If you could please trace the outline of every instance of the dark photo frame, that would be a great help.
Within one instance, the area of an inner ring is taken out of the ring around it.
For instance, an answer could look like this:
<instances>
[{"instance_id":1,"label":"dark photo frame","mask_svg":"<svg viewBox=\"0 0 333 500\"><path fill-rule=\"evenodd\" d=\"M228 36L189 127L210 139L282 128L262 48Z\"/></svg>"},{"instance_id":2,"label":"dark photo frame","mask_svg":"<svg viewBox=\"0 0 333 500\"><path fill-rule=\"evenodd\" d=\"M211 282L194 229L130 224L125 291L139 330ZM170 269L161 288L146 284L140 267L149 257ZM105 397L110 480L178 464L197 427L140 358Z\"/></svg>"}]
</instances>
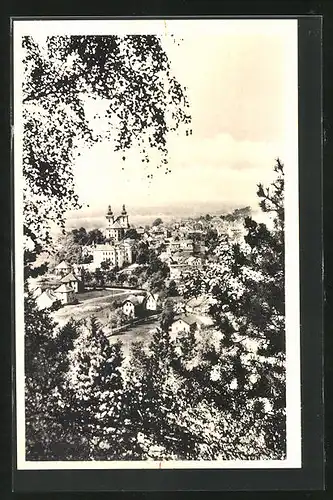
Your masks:
<instances>
[{"instance_id":1,"label":"dark photo frame","mask_svg":"<svg viewBox=\"0 0 333 500\"><path fill-rule=\"evenodd\" d=\"M15 492L41 492L156 491L175 491L179 490L206 491L254 490L258 491L279 490L320 490L324 488L324 417L323 394L323 310L324 300L323 277L323 242L322 171L323 148L322 105L322 16L309 16L291 17L298 22L298 115L299 243L300 287L300 349L301 393L302 463L301 468L244 468L240 469L188 468L154 470L150 469L23 470L17 469L16 432L17 403L15 397L15 382L13 393L13 488ZM16 345L15 327L12 332L12 357L15 368ZM15 261L14 219L12 226L13 257ZM12 173L12 186L16 183ZM12 210L14 210L14 201L12 197Z\"/></svg>"}]
</instances>

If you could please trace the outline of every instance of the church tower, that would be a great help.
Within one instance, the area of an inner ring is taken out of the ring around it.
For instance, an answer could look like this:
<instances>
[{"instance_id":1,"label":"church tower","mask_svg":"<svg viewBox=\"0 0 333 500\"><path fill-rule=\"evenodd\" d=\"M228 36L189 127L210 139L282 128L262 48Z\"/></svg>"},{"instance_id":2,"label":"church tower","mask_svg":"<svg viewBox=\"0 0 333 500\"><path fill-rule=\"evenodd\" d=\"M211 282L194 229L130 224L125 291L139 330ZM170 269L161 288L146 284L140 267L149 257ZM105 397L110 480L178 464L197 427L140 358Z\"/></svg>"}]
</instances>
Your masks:
<instances>
[{"instance_id":1,"label":"church tower","mask_svg":"<svg viewBox=\"0 0 333 500\"><path fill-rule=\"evenodd\" d=\"M107 241L111 240L113 236L113 232L112 227L114 223L114 215L111 208L111 204L110 206L109 204L108 209L106 216L107 222L107 226L104 232L105 236Z\"/></svg>"},{"instance_id":2,"label":"church tower","mask_svg":"<svg viewBox=\"0 0 333 500\"><path fill-rule=\"evenodd\" d=\"M106 217L108 224L108 226L112 225L114 221L114 215L111 208L111 205L108 206L108 211Z\"/></svg>"},{"instance_id":3,"label":"church tower","mask_svg":"<svg viewBox=\"0 0 333 500\"><path fill-rule=\"evenodd\" d=\"M122 227L126 229L130 228L128 220L128 215L125 206L125 204L123 204L122 210L120 218L121 218Z\"/></svg>"}]
</instances>

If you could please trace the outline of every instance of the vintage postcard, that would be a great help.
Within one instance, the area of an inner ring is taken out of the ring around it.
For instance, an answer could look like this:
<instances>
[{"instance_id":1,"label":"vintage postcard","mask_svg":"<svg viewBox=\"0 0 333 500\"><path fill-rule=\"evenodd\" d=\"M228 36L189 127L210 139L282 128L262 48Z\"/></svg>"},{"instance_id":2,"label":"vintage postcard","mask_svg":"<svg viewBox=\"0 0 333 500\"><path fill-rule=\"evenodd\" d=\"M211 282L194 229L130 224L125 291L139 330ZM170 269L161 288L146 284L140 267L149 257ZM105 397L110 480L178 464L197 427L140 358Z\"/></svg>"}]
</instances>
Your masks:
<instances>
[{"instance_id":1,"label":"vintage postcard","mask_svg":"<svg viewBox=\"0 0 333 500\"><path fill-rule=\"evenodd\" d=\"M301 440L298 197L298 48L296 19L175 19L79 20L18 19L13 21L14 189L15 214L15 320L17 469L301 468Z\"/></svg>"}]
</instances>

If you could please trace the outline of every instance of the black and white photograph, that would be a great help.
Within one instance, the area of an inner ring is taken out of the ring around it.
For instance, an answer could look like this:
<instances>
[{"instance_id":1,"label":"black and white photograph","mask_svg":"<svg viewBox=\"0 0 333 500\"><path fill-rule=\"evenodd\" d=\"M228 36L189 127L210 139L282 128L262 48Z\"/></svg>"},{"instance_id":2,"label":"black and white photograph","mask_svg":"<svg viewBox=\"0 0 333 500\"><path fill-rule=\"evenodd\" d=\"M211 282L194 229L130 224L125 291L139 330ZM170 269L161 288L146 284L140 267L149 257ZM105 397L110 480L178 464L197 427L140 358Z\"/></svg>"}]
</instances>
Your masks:
<instances>
[{"instance_id":1,"label":"black and white photograph","mask_svg":"<svg viewBox=\"0 0 333 500\"><path fill-rule=\"evenodd\" d=\"M298 202L298 108L297 19L184 19L72 20L25 19L13 21L14 187L15 219L15 350L17 469L133 468L301 468L301 437Z\"/></svg>"}]
</instances>

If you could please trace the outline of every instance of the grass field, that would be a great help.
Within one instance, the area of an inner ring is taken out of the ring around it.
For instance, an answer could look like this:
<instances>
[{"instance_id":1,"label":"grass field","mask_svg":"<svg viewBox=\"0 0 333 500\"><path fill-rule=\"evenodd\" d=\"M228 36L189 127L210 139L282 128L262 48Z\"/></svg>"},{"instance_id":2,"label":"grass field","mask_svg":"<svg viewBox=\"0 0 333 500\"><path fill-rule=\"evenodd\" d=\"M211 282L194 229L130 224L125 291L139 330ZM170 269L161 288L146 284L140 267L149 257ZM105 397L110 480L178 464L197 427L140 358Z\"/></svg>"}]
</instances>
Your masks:
<instances>
[{"instance_id":1,"label":"grass field","mask_svg":"<svg viewBox=\"0 0 333 500\"><path fill-rule=\"evenodd\" d=\"M76 298L77 298L79 302L90 299L107 296L110 295L111 292L108 290L100 289L102 290L91 290L76 294Z\"/></svg>"},{"instance_id":2,"label":"grass field","mask_svg":"<svg viewBox=\"0 0 333 500\"><path fill-rule=\"evenodd\" d=\"M93 290L77 294L78 304L67 305L54 312L53 315L54 319L61 325L65 324L72 318L76 320L84 319L93 316L99 319L103 322L107 319L110 306L115 300L125 300L127 296L131 294L131 290L125 289L116 289L110 290Z\"/></svg>"},{"instance_id":3,"label":"grass field","mask_svg":"<svg viewBox=\"0 0 333 500\"><path fill-rule=\"evenodd\" d=\"M160 322L160 318L155 318L150 321L130 327L128 330L119 333L108 337L110 343L114 343L121 340L124 356L130 359L129 355L133 342L141 342L144 348L146 349L151 341L152 337L152 331L158 326Z\"/></svg>"}]
</instances>

